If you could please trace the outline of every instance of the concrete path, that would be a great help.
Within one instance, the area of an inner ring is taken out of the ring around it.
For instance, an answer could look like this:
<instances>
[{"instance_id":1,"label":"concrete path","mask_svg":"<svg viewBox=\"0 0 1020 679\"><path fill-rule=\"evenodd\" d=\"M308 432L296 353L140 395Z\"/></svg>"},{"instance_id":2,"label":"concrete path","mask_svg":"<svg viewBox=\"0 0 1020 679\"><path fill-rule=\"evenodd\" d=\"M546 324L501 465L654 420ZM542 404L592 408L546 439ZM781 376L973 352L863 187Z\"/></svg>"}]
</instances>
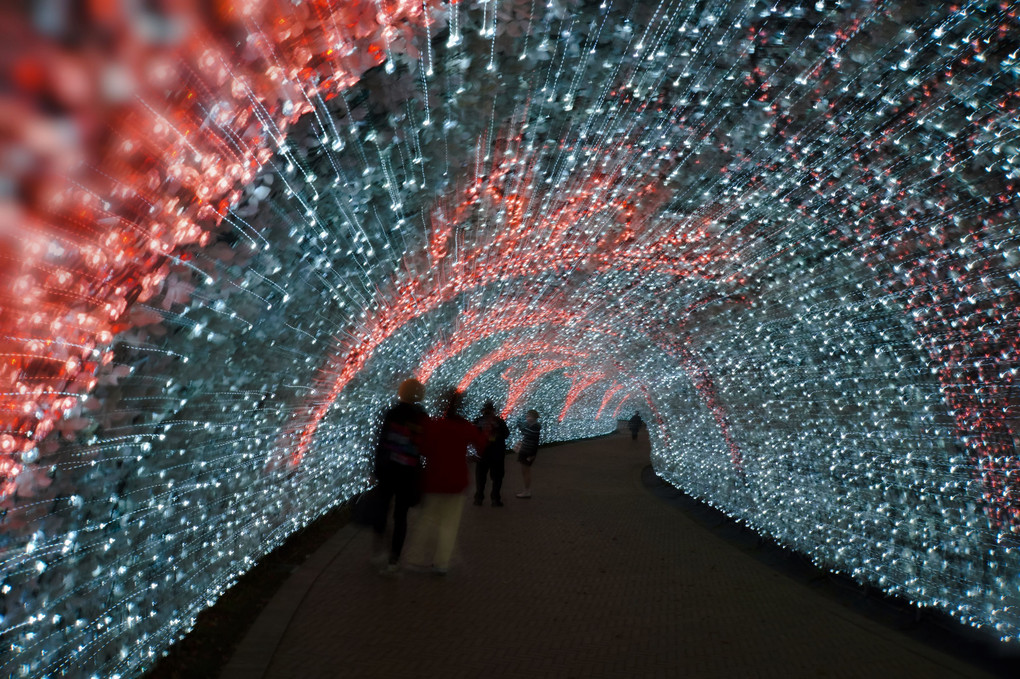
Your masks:
<instances>
[{"instance_id":1,"label":"concrete path","mask_svg":"<svg viewBox=\"0 0 1020 679\"><path fill-rule=\"evenodd\" d=\"M512 496L520 487L519 466L508 458L503 508L466 504L455 561L447 577L406 572L400 579L384 579L369 567L371 532L354 524L342 530L296 571L257 620L223 674L223 679L351 677L410 678L487 678L744 677L923 678L989 676L978 669L856 613L748 555L652 493L640 481L648 450L644 431L638 443L625 434L542 449L534 468L533 499L523 501Z\"/></svg>"}]
</instances>

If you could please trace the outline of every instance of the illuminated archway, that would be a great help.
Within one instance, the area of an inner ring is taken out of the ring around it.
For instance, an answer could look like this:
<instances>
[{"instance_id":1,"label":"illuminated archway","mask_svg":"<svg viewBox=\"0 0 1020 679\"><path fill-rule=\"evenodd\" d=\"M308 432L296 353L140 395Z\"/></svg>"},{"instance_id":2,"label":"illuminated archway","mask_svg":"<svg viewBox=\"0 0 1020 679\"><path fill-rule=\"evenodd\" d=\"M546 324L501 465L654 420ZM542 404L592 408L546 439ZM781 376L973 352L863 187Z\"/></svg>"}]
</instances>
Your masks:
<instances>
[{"instance_id":1,"label":"illuminated archway","mask_svg":"<svg viewBox=\"0 0 1020 679\"><path fill-rule=\"evenodd\" d=\"M538 405L550 436L572 438L608 432L626 403L648 406L653 465L662 477L830 568L1016 641L1020 471L1017 430L1020 304L1017 8L1008 2L954 5L721 2L713 6L555 2L285 2L266 0L239 10L227 4L131 16L96 4L76 15L4 15L14 40L12 124L17 141L0 232L0 504L5 598L19 603L0 621L6 663L39 675L76 667L99 674L137 674L191 625L195 615L287 535L365 487L377 416L404 377L468 386L469 397Z\"/></svg>"}]
</instances>

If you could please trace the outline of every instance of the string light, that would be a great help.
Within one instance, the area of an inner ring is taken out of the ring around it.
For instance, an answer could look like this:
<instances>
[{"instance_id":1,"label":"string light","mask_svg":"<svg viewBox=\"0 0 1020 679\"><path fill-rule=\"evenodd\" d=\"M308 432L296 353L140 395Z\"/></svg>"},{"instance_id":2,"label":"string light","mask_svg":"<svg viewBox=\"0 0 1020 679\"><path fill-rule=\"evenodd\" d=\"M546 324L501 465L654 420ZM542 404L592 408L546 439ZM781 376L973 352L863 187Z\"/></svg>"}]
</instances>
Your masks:
<instances>
[{"instance_id":1,"label":"string light","mask_svg":"<svg viewBox=\"0 0 1020 679\"><path fill-rule=\"evenodd\" d=\"M497 2L266 2L123 15L96 8L79 17L48 8L4 19L19 35L12 67L18 144L5 169L18 200L2 199L17 227L0 229L0 565L0 664L11 675L139 675L193 626L196 616L286 536L366 487L377 420L403 377L467 388L469 410L492 397L510 418L536 407L548 441L605 433L634 408L647 415L654 468L665 479L827 567L1015 642L1020 631L1020 454L1017 449L1020 294L1018 5L1007 2L863 4L737 0L712 4L501 0Z\"/></svg>"}]
</instances>

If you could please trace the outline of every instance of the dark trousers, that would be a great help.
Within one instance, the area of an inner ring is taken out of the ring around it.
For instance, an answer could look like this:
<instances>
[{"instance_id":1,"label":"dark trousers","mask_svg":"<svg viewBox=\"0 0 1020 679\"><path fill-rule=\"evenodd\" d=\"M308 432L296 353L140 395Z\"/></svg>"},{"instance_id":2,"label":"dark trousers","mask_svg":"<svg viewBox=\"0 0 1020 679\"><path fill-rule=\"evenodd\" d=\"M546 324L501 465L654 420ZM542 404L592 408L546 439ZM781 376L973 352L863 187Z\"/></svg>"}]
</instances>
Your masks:
<instances>
[{"instance_id":1,"label":"dark trousers","mask_svg":"<svg viewBox=\"0 0 1020 679\"><path fill-rule=\"evenodd\" d=\"M637 438L639 429L635 428L631 429L632 436L632 440L636 440Z\"/></svg>"},{"instance_id":2,"label":"dark trousers","mask_svg":"<svg viewBox=\"0 0 1020 679\"><path fill-rule=\"evenodd\" d=\"M407 534L407 517L409 508L417 504L420 498L419 479L417 474L410 475L398 475L379 480L378 489L380 496L378 500L379 505L374 524L374 529L377 534L384 535L392 501L394 521L389 563L398 563Z\"/></svg>"},{"instance_id":3,"label":"dark trousers","mask_svg":"<svg viewBox=\"0 0 1020 679\"><path fill-rule=\"evenodd\" d=\"M476 482L475 500L479 501L484 500L487 477L491 475L492 481L491 497L493 501L501 501L500 495L502 483L505 473L505 455L502 450L498 456L484 456L477 461L475 470Z\"/></svg>"}]
</instances>

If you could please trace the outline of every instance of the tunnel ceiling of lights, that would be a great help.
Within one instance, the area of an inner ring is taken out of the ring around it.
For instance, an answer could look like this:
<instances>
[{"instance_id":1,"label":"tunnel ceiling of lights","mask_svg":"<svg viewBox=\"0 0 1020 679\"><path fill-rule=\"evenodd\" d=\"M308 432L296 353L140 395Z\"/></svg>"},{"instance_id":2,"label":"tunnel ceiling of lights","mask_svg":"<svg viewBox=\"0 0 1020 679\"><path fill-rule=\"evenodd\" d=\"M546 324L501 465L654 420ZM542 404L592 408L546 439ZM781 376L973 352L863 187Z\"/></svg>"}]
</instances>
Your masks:
<instances>
[{"instance_id":1,"label":"tunnel ceiling of lights","mask_svg":"<svg viewBox=\"0 0 1020 679\"><path fill-rule=\"evenodd\" d=\"M562 0L265 2L177 11L59 10L55 2L5 18L14 96L4 105L16 142L5 149L0 281L0 641L2 670L18 675L139 675L192 627L196 616L286 536L365 488L378 415L409 374L426 381L430 408L441 385L465 388L470 410L492 397L511 419L532 406L542 413L547 441L605 433L637 409L649 425L654 468L667 481L834 570L1017 643L1020 625L1020 462L1018 455L1020 278L1020 27L1017 2L577 2Z\"/></svg>"}]
</instances>

